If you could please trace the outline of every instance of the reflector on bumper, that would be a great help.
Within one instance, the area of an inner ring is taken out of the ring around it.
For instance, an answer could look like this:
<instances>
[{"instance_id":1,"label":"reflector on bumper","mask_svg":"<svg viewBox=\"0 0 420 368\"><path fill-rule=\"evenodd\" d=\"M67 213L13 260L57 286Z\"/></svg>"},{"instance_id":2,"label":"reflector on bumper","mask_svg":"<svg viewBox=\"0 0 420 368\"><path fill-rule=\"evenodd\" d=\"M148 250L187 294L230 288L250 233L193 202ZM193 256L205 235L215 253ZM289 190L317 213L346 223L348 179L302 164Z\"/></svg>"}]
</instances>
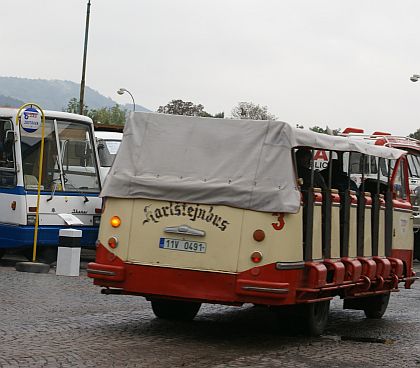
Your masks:
<instances>
[{"instance_id":1,"label":"reflector on bumper","mask_svg":"<svg viewBox=\"0 0 420 368\"><path fill-rule=\"evenodd\" d=\"M111 281L117 281L119 282L125 280L125 268L122 266L115 266L111 265L99 264L94 262L90 262L87 267L87 276L95 279L99 279Z\"/></svg>"}]
</instances>

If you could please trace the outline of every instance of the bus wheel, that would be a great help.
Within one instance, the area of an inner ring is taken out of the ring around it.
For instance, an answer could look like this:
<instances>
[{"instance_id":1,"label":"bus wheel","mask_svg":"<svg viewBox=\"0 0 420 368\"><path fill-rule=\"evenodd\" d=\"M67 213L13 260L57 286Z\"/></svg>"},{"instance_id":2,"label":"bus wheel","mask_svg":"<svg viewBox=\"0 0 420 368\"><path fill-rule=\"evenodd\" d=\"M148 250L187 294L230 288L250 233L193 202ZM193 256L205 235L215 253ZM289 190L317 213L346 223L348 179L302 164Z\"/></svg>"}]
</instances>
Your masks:
<instances>
[{"instance_id":1,"label":"bus wheel","mask_svg":"<svg viewBox=\"0 0 420 368\"><path fill-rule=\"evenodd\" d=\"M6 252L5 249L0 249L0 259L3 257Z\"/></svg>"},{"instance_id":2,"label":"bus wheel","mask_svg":"<svg viewBox=\"0 0 420 368\"><path fill-rule=\"evenodd\" d=\"M364 308L363 308L365 315L368 319L380 319L384 314L387 308L390 297L390 293L386 294L377 295L366 298L366 303Z\"/></svg>"},{"instance_id":3,"label":"bus wheel","mask_svg":"<svg viewBox=\"0 0 420 368\"><path fill-rule=\"evenodd\" d=\"M302 322L304 326L306 333L312 336L318 336L322 334L327 324L330 304L330 300L312 303L298 306L302 308L301 313L302 318L303 316Z\"/></svg>"},{"instance_id":4,"label":"bus wheel","mask_svg":"<svg viewBox=\"0 0 420 368\"><path fill-rule=\"evenodd\" d=\"M414 235L414 253L413 258L419 260L420 260L420 230L418 230Z\"/></svg>"},{"instance_id":5,"label":"bus wheel","mask_svg":"<svg viewBox=\"0 0 420 368\"><path fill-rule=\"evenodd\" d=\"M194 302L190 302L174 300L158 299L152 299L151 303L154 314L159 318L163 319L174 320L189 321L194 319L198 312L201 306L201 303Z\"/></svg>"}]
</instances>

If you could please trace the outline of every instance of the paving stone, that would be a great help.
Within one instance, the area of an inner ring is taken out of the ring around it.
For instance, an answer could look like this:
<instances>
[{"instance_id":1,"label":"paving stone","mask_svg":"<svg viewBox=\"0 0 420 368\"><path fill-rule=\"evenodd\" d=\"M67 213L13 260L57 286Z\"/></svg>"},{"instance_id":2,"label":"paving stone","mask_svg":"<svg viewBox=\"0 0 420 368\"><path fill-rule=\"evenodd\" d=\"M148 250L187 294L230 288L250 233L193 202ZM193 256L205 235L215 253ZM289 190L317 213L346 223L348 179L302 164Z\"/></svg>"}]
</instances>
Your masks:
<instances>
[{"instance_id":1,"label":"paving stone","mask_svg":"<svg viewBox=\"0 0 420 368\"><path fill-rule=\"evenodd\" d=\"M387 312L382 320L366 320L362 311L342 310L342 302L337 299L332 302L329 324L323 337L315 338L300 336L282 326L268 310L248 305L240 308L214 305L203 305L195 321L186 323L162 321L155 318L149 304L144 298L130 296L102 295L99 288L93 285L82 268L80 277L57 277L53 269L47 274L18 273L11 262L0 261L0 276L1 313L0 322L0 367L215 367L330 367L420 367L420 282L415 283L412 290L403 290L392 295ZM416 272L420 275L420 263L415 263Z\"/></svg>"}]
</instances>

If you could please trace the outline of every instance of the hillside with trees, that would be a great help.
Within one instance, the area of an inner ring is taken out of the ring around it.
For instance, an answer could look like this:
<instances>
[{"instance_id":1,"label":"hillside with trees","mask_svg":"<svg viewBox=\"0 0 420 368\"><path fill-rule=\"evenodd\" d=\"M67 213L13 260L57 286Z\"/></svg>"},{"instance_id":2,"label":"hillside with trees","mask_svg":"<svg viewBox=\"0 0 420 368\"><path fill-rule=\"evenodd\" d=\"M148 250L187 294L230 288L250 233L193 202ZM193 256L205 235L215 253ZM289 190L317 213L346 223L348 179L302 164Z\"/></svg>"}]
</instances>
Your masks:
<instances>
[{"instance_id":1,"label":"hillside with trees","mask_svg":"<svg viewBox=\"0 0 420 368\"><path fill-rule=\"evenodd\" d=\"M33 79L13 77L0 77L0 106L18 107L27 102L35 102L45 109L61 111L67 109L67 105L70 100L74 98L79 98L80 92L80 84L71 81L57 80ZM91 109L111 108L118 104L109 97L106 97L95 90L86 86L85 89L85 104ZM149 111L148 109L136 104L136 111ZM132 106L129 103L127 107Z\"/></svg>"}]
</instances>

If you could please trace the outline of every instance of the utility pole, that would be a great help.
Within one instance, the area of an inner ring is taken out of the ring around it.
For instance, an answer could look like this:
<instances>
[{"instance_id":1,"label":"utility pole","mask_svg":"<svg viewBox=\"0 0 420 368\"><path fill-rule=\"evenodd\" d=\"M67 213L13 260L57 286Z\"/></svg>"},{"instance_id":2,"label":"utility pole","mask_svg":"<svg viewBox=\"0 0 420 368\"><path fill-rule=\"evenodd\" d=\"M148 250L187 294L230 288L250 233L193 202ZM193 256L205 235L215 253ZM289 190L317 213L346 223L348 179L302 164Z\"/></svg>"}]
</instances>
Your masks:
<instances>
[{"instance_id":1,"label":"utility pole","mask_svg":"<svg viewBox=\"0 0 420 368\"><path fill-rule=\"evenodd\" d=\"M90 0L88 0L87 7L86 20L85 31L84 50L83 61L82 72L82 76L80 88L79 110L79 115L83 115L84 100L85 80L86 64L87 54L88 36L89 30L90 8L91 4Z\"/></svg>"}]
</instances>

